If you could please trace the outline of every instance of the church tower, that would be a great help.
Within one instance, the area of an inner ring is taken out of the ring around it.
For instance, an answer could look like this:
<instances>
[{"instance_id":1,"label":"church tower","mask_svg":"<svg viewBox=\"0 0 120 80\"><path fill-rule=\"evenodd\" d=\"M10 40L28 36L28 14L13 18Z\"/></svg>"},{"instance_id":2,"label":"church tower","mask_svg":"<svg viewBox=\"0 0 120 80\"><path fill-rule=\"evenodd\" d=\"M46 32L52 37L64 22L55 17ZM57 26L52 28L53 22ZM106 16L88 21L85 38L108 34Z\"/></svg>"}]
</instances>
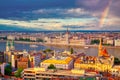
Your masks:
<instances>
[{"instance_id":1,"label":"church tower","mask_svg":"<svg viewBox=\"0 0 120 80\"><path fill-rule=\"evenodd\" d=\"M14 44L14 40L12 40L11 43L10 49L13 50L15 50Z\"/></svg>"},{"instance_id":2,"label":"church tower","mask_svg":"<svg viewBox=\"0 0 120 80\"><path fill-rule=\"evenodd\" d=\"M7 52L10 51L10 42L8 40L6 43L6 50Z\"/></svg>"},{"instance_id":3,"label":"church tower","mask_svg":"<svg viewBox=\"0 0 120 80\"><path fill-rule=\"evenodd\" d=\"M12 40L7 40L6 45L6 50L7 52L13 50L15 50L14 43L14 41Z\"/></svg>"},{"instance_id":4,"label":"church tower","mask_svg":"<svg viewBox=\"0 0 120 80\"><path fill-rule=\"evenodd\" d=\"M12 51L15 50L14 43L14 41L12 40L7 40L6 45L6 50L4 54L5 56L5 61L7 62L11 62L12 59L10 58L14 58L12 56Z\"/></svg>"},{"instance_id":5,"label":"church tower","mask_svg":"<svg viewBox=\"0 0 120 80\"><path fill-rule=\"evenodd\" d=\"M68 46L69 42L69 32L67 27L66 36L65 35L66 39L66 43Z\"/></svg>"},{"instance_id":6,"label":"church tower","mask_svg":"<svg viewBox=\"0 0 120 80\"><path fill-rule=\"evenodd\" d=\"M99 46L98 51L98 55L99 57L103 55L101 55L102 51L102 39L100 38Z\"/></svg>"}]
</instances>

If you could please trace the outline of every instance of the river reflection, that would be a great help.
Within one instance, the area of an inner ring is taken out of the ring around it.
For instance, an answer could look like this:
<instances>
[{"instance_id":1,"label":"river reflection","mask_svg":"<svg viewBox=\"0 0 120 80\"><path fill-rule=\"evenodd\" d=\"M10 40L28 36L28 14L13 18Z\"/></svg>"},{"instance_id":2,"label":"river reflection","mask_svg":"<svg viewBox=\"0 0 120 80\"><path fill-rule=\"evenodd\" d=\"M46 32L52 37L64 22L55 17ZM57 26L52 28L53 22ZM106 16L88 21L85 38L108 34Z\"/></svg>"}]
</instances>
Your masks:
<instances>
[{"instance_id":1,"label":"river reflection","mask_svg":"<svg viewBox=\"0 0 120 80\"><path fill-rule=\"evenodd\" d=\"M60 47L53 46L49 46L37 45L39 46L35 48L31 48L29 44L23 44L15 43L15 49L18 50L22 50L26 49L27 51L34 50L38 50L36 51L47 49L45 48L50 48L50 49L59 51L70 50L71 47L60 46ZM87 55L93 56L97 56L98 52L98 48L97 47L83 48L85 47L81 47L77 48L74 48L74 51L79 52L81 52L82 54L82 52L86 54ZM108 53L113 55L114 56L119 58L120 60L120 48L107 48ZM6 43L4 42L0 42L0 51L5 51L6 45Z\"/></svg>"}]
</instances>

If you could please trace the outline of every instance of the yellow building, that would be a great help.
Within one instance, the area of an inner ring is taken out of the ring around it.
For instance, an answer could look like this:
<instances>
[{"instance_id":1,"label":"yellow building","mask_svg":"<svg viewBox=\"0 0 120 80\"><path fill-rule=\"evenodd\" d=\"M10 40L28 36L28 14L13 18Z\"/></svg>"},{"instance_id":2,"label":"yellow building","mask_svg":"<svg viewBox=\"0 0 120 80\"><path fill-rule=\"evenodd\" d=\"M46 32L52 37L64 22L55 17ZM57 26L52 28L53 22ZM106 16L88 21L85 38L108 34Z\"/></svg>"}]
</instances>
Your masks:
<instances>
[{"instance_id":1,"label":"yellow building","mask_svg":"<svg viewBox=\"0 0 120 80\"><path fill-rule=\"evenodd\" d=\"M42 62L41 63L41 67L45 67L46 68L51 64L53 64L56 68L65 69L69 69L73 68L73 59L70 57L63 57L59 58L51 58L46 60Z\"/></svg>"},{"instance_id":2,"label":"yellow building","mask_svg":"<svg viewBox=\"0 0 120 80\"><path fill-rule=\"evenodd\" d=\"M84 70L72 69L71 72L75 74L80 74L84 75L85 74L85 70Z\"/></svg>"},{"instance_id":3,"label":"yellow building","mask_svg":"<svg viewBox=\"0 0 120 80\"><path fill-rule=\"evenodd\" d=\"M108 54L109 53L105 50L107 49L102 49L102 43L100 39L99 49L97 50L99 50L98 53L98 57L90 56L83 56L85 57L81 56L80 58L76 59L75 63L74 64L74 68L79 69L88 69L92 70L105 71L109 71L107 70L111 71L109 70L113 67L114 63L114 57Z\"/></svg>"}]
</instances>

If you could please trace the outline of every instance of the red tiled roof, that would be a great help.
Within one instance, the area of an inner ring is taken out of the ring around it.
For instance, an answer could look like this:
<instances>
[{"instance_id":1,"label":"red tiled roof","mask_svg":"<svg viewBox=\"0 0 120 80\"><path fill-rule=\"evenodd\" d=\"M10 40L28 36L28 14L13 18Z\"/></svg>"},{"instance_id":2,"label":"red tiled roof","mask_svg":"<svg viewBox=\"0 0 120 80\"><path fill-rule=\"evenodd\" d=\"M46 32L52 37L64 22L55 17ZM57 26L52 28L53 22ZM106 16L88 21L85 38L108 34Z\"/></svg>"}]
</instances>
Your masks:
<instances>
[{"instance_id":1,"label":"red tiled roof","mask_svg":"<svg viewBox=\"0 0 120 80\"><path fill-rule=\"evenodd\" d=\"M25 58L23 57L19 59L21 60L19 61L23 62L27 62L28 60L28 58L26 56Z\"/></svg>"},{"instance_id":2,"label":"red tiled roof","mask_svg":"<svg viewBox=\"0 0 120 80\"><path fill-rule=\"evenodd\" d=\"M103 49L102 53L101 51L102 56L108 57L109 55L106 49Z\"/></svg>"}]
</instances>

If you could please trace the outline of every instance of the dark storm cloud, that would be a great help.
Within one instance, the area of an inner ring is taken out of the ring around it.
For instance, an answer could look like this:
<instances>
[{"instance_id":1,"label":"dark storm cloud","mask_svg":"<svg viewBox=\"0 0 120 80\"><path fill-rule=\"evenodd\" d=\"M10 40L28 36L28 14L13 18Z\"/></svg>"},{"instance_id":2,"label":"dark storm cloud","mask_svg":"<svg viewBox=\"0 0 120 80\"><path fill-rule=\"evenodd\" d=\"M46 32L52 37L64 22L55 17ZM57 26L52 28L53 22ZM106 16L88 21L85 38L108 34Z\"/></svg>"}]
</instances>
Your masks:
<instances>
[{"instance_id":1,"label":"dark storm cloud","mask_svg":"<svg viewBox=\"0 0 120 80\"><path fill-rule=\"evenodd\" d=\"M76 5L75 4L75 0L1 0L0 3L0 9L4 10L5 9L13 9L28 10L33 9L48 8L66 8L75 7Z\"/></svg>"},{"instance_id":2,"label":"dark storm cloud","mask_svg":"<svg viewBox=\"0 0 120 80\"><path fill-rule=\"evenodd\" d=\"M5 15L6 16L10 17L9 16L9 15L16 14L15 11L29 11L41 9L55 9L57 8L62 9L77 8L82 8L89 11L94 12L102 12L109 3L110 0L0 0L0 13L1 11L0 15L1 15L0 17ZM120 16L119 14L120 10L120 5L119 7L120 1L120 0L112 0L112 5L111 3L110 10L111 14L118 16ZM15 13L10 13L13 12ZM18 14L17 16L19 16ZM59 14L58 16L60 16Z\"/></svg>"},{"instance_id":3,"label":"dark storm cloud","mask_svg":"<svg viewBox=\"0 0 120 80\"><path fill-rule=\"evenodd\" d=\"M120 18L120 0L114 0L110 8L110 13L115 16L119 16Z\"/></svg>"},{"instance_id":4,"label":"dark storm cloud","mask_svg":"<svg viewBox=\"0 0 120 80\"><path fill-rule=\"evenodd\" d=\"M76 5L81 7L81 6L86 9L92 11L100 11L104 9L108 4L110 0L77 0L76 3Z\"/></svg>"}]
</instances>

